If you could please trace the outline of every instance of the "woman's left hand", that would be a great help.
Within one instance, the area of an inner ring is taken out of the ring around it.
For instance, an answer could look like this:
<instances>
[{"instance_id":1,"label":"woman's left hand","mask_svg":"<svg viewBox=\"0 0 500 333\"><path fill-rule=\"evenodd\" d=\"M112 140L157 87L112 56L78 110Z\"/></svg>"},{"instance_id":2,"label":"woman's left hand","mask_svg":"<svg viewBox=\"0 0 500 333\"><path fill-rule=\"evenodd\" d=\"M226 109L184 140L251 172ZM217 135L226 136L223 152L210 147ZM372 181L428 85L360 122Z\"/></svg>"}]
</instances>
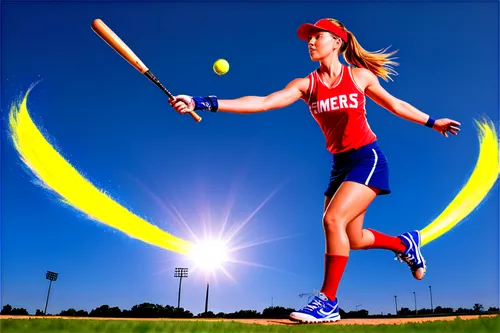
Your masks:
<instances>
[{"instance_id":1,"label":"woman's left hand","mask_svg":"<svg viewBox=\"0 0 500 333\"><path fill-rule=\"evenodd\" d=\"M459 126L461 125L460 123L454 120L446 118L442 118L435 121L434 126L433 124L433 129L442 134L446 137L448 137L448 132L454 134L452 135L457 135L460 130Z\"/></svg>"}]
</instances>

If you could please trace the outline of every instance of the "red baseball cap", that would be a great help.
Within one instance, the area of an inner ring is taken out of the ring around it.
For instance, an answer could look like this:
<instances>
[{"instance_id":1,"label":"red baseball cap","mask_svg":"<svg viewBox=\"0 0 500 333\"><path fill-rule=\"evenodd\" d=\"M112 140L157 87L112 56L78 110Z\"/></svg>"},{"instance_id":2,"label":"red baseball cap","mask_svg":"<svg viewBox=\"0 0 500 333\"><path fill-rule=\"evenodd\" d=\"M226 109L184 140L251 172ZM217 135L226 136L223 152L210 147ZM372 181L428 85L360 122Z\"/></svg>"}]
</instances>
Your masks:
<instances>
[{"instance_id":1,"label":"red baseball cap","mask_svg":"<svg viewBox=\"0 0 500 333\"><path fill-rule=\"evenodd\" d=\"M341 38L344 42L348 42L347 33L341 28L329 20L327 19L321 19L314 24L308 23L302 24L299 28L297 32L298 37L303 40L307 41L311 31L316 30L321 30L330 32Z\"/></svg>"}]
</instances>

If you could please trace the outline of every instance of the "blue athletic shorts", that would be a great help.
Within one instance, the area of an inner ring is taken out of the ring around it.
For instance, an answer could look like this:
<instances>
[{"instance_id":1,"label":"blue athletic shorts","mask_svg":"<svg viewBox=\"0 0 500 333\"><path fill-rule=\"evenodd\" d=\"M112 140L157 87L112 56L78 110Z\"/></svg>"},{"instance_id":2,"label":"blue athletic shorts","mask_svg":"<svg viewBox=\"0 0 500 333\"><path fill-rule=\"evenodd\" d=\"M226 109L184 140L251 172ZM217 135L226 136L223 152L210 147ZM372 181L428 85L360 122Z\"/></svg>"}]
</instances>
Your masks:
<instances>
[{"instance_id":1,"label":"blue athletic shorts","mask_svg":"<svg viewBox=\"0 0 500 333\"><path fill-rule=\"evenodd\" d=\"M389 184L389 172L387 159L376 141L355 150L351 150L337 154L333 154L330 178L326 191L323 193L328 197L332 197L344 181L352 181L376 188L380 189L379 195L389 194L391 191Z\"/></svg>"}]
</instances>

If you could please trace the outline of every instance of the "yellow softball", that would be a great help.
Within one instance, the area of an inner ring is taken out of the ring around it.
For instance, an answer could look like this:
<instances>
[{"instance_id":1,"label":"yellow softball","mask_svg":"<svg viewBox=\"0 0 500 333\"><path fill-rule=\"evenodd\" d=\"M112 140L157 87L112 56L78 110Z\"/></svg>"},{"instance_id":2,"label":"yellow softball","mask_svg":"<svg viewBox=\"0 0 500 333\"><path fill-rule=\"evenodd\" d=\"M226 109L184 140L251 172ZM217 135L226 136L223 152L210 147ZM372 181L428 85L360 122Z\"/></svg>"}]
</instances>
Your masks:
<instances>
[{"instance_id":1,"label":"yellow softball","mask_svg":"<svg viewBox=\"0 0 500 333\"><path fill-rule=\"evenodd\" d=\"M217 60L216 60L213 66L213 69L215 73L219 75L223 75L227 73L229 69L229 63L224 59L219 59Z\"/></svg>"}]
</instances>

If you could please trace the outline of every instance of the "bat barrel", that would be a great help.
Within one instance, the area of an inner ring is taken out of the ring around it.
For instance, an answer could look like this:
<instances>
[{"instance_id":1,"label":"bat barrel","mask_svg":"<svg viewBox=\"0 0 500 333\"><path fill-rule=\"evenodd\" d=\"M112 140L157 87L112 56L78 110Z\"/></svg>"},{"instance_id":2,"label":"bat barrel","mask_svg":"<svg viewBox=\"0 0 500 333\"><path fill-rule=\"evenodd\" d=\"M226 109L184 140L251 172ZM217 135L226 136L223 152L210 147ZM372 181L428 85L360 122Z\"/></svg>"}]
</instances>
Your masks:
<instances>
[{"instance_id":1,"label":"bat barrel","mask_svg":"<svg viewBox=\"0 0 500 333\"><path fill-rule=\"evenodd\" d=\"M92 23L91 27L94 32L102 39L121 56L130 64L140 72L145 73L148 69L147 67L133 51L129 48L127 44L120 39L101 19L95 19Z\"/></svg>"},{"instance_id":2,"label":"bat barrel","mask_svg":"<svg viewBox=\"0 0 500 333\"><path fill-rule=\"evenodd\" d=\"M159 87L164 93L168 95L169 99L173 99L175 98L160 82L151 72L147 67L133 51L100 19L95 19L91 25L92 30L103 40L130 64L147 77ZM194 112L189 112L196 122L200 122L202 118Z\"/></svg>"}]
</instances>

